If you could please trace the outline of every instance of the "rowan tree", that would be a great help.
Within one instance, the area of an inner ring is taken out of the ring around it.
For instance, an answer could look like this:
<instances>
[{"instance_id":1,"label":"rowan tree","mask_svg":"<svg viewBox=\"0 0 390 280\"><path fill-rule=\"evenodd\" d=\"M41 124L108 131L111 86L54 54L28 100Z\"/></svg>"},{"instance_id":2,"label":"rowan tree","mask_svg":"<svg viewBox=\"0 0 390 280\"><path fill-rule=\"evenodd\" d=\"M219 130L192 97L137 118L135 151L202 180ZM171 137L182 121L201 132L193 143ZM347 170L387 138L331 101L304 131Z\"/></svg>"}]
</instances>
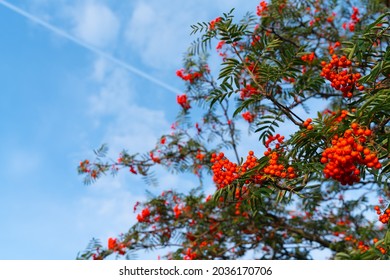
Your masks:
<instances>
[{"instance_id":1,"label":"rowan tree","mask_svg":"<svg viewBox=\"0 0 390 280\"><path fill-rule=\"evenodd\" d=\"M192 34L197 37L186 54L183 67L175 73L185 84L185 93L177 96L179 113L171 133L160 137L154 149L143 154L121 153L118 160L108 159L106 145L96 151L97 159L81 161L78 171L85 176L86 183L93 182L106 173L124 170L153 182L151 172L156 165L163 166L169 172L193 173L199 180L199 187L187 193L168 190L134 207L138 221L126 233L109 239L106 244L93 239L86 250L78 255L78 259L104 259L111 255L131 257L135 251L163 248L171 250L164 258L171 259L237 259L248 256L261 259L312 259L313 250L329 250L332 259L390 259L389 207L390 139L390 70L389 21L390 13L385 1L305 1L272 0L268 2L263 1L243 18L237 21L232 10L208 22L198 23L192 26ZM238 148L244 136L237 127L244 119L250 132L259 139L258 146L249 148L246 155L240 155ZM221 66L211 72L208 62L209 55L220 55ZM216 191L211 196L204 193L206 178L212 178Z\"/></svg>"}]
</instances>

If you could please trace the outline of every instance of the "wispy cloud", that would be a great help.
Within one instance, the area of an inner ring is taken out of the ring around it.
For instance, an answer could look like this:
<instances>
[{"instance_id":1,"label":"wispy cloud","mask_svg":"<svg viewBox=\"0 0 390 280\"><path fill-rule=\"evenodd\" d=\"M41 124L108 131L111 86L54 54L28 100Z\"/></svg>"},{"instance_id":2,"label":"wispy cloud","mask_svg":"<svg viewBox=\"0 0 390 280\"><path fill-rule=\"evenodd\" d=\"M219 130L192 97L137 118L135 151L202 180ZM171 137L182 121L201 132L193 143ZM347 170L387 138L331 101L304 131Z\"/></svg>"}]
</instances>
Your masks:
<instances>
[{"instance_id":1,"label":"wispy cloud","mask_svg":"<svg viewBox=\"0 0 390 280\"><path fill-rule=\"evenodd\" d=\"M74 22L73 33L79 38L89 44L102 48L109 46L115 45L120 26L120 20L108 6L94 1L88 1L79 3L71 9L70 13Z\"/></svg>"},{"instance_id":2,"label":"wispy cloud","mask_svg":"<svg viewBox=\"0 0 390 280\"><path fill-rule=\"evenodd\" d=\"M181 66L180 63L183 55L187 50L191 42L196 39L196 36L190 36L191 30L190 26L199 22L207 22L220 15L225 12L229 12L233 7L237 7L241 15L248 10L255 11L258 1L253 0L244 2L236 0L232 1L224 1L220 0L214 1L203 0L193 1L188 1L174 0L170 1L168 6L166 2L157 0L143 1L138 0L136 3L126 27L125 34L125 38L130 48L140 56L144 64L157 69L164 69Z\"/></svg>"},{"instance_id":3,"label":"wispy cloud","mask_svg":"<svg viewBox=\"0 0 390 280\"><path fill-rule=\"evenodd\" d=\"M87 110L89 117L96 127L103 125L105 126L99 128L103 133L102 141L110 144L111 150L117 153L126 148L129 152L145 152L149 149L152 149L160 135L168 130L170 126L163 111L150 109L135 102L135 96L139 94L136 90L136 86L137 82L133 79L122 69L98 59L94 65L92 77L98 78L98 83L100 88L98 92L93 92L89 98L89 106Z\"/></svg>"},{"instance_id":4,"label":"wispy cloud","mask_svg":"<svg viewBox=\"0 0 390 280\"><path fill-rule=\"evenodd\" d=\"M150 109L149 98L135 98L141 94L142 83L148 82L172 93L182 92L171 86L169 81L157 79L144 69L150 68L166 71L181 64L181 56L193 38L189 37L190 25L198 21L207 21L230 9L231 2L202 0L196 1L185 1L171 0L167 6L167 1L130 1L128 12L114 9L119 1L88 0L84 1L66 1L32 0L18 3L27 9L17 7L10 1L0 1L0 6L5 7L36 24L48 30L56 37L68 40L96 55L91 57L92 65L78 65L84 69L90 67L89 77L77 77L77 102L88 105L83 112L77 112L81 117L77 124L83 132L83 137L78 136L74 133L69 135L77 146L67 147L67 151L86 149L78 153L76 162L81 159L94 148L84 142L109 143L110 154L115 158L122 149L127 149L130 153L145 152L154 147L157 138L168 130L170 126L166 111ZM53 166L59 169L70 169L62 159L49 166L45 159L45 151L18 150L10 159L8 175L23 177L37 193L32 199L30 211L31 220L18 231L24 246L36 244L30 255L33 259L37 251L47 250L39 256L53 257L52 248L58 244L57 256L64 255L62 250L75 251L82 250L91 237L99 237L105 243L108 237L116 235L134 223L136 215L131 211L135 201L144 200L147 187L138 176L123 172L116 177L107 176L90 186L72 192L67 189L67 184L81 185L81 180L55 181L55 185L62 189L61 197L52 197L53 193L43 193L35 184L41 184L47 188L48 180L44 175L53 172ZM151 190L158 194L162 189L171 188L185 191L197 185L197 180L192 181L191 175L186 177L167 173L162 168L158 168L157 173L161 186ZM111 54L112 49L123 55L128 47L131 51L131 59L138 64L131 64ZM29 227L31 222L31 227L41 225L34 228L36 234L33 238L21 236ZM42 241L42 237L49 234L53 241L49 245ZM126 36L127 45L120 45L123 41L121 36ZM23 207L20 215L21 221L25 218ZM30 13L31 4L35 6L34 13ZM15 236L15 232L10 232L9 236ZM142 104L136 103L142 99Z\"/></svg>"},{"instance_id":5,"label":"wispy cloud","mask_svg":"<svg viewBox=\"0 0 390 280\"><path fill-rule=\"evenodd\" d=\"M146 79L155 84L171 92L176 93L180 93L181 91L158 79L145 72L134 66L120 59L116 58L110 54L86 42L81 39L76 37L62 29L54 26L51 24L39 18L16 6L5 1L0 1L0 5L4 6L18 14L38 24L60 36L65 38L81 46L123 68L141 77Z\"/></svg>"},{"instance_id":6,"label":"wispy cloud","mask_svg":"<svg viewBox=\"0 0 390 280\"><path fill-rule=\"evenodd\" d=\"M172 1L168 7L166 3L159 1L138 1L133 11L125 32L125 38L128 46L140 56L144 64L157 69L163 69L177 67L191 40L189 37L190 31L190 25L195 17L196 12L200 12L197 16L204 15L204 12L186 8L192 6L185 1Z\"/></svg>"}]
</instances>

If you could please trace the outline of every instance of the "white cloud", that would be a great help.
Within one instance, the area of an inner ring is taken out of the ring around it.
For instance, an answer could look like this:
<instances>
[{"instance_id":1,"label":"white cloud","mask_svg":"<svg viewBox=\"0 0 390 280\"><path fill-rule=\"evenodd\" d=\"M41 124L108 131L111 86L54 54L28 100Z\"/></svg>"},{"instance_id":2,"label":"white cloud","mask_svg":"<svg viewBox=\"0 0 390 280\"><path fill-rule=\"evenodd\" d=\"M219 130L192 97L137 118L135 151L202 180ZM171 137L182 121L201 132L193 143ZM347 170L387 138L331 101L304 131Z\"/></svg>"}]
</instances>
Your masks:
<instances>
[{"instance_id":1,"label":"white cloud","mask_svg":"<svg viewBox=\"0 0 390 280\"><path fill-rule=\"evenodd\" d=\"M163 111L153 110L135 102L135 95L137 91L137 86L125 70L116 67L103 59L99 58L92 64L90 78L99 85L99 90L90 94L87 111L91 121L97 124L95 129L101 131L101 142L108 143L110 150L110 156L115 159L121 150L125 149L130 153L145 153L154 147L158 138L169 130L170 125ZM180 191L185 191L197 185L188 178L181 178L176 174L168 173L163 167L156 168L156 174L159 179L159 187L150 187L143 182L140 175L134 175L123 170L115 177L108 175L101 178L95 183L89 187L87 193L79 200L78 226L82 232L90 232L92 236L98 236L104 243L109 236L115 236L126 230L135 223L136 213L133 213L133 207L136 201L146 201L145 190L150 189L153 193L158 194L167 189L176 189ZM143 253L142 258L148 257Z\"/></svg>"},{"instance_id":2,"label":"white cloud","mask_svg":"<svg viewBox=\"0 0 390 280\"><path fill-rule=\"evenodd\" d=\"M158 139L169 126L169 125L165 118L165 114L160 111L154 111L134 105L130 105L113 123L108 126L105 141L117 151L121 150L124 148L130 152L146 152L154 147Z\"/></svg>"},{"instance_id":3,"label":"white cloud","mask_svg":"<svg viewBox=\"0 0 390 280\"><path fill-rule=\"evenodd\" d=\"M100 87L96 92L91 93L87 110L92 121L97 124L95 128L102 132L101 140L109 145L114 154L125 148L131 152L145 152L154 146L156 139L170 127L164 112L153 110L135 103L134 95L137 90L127 72L122 69L116 68L103 59L99 58L95 61L90 78ZM210 1L206 0L192 1L163 1L152 0L148 1L137 1L125 35L129 44L135 51L134 59L141 59L147 65L161 70L180 64L182 54L194 38L189 36L191 24L201 21L207 21L236 5L245 6L241 1ZM143 191L147 186L136 176L123 172L114 178L109 175L88 187L84 196L78 200L74 209L69 209L66 204L66 216L76 220L80 229L77 233L77 239L88 231L87 236L100 236L104 242L110 236L114 236L134 223L135 219L132 209L135 202L144 200ZM28 3L35 3L32 9L41 17L60 27L71 31L81 39L97 47L113 49L120 34L121 22L113 8L113 1L100 1L96 0L72 1L60 0L56 1L42 0L35 0ZM39 155L31 151L19 151L14 153L6 167L15 172L15 177L26 178L42 169L44 161ZM160 188L177 188L180 192L181 187L194 186L198 183L159 170ZM63 237L64 232L57 232L52 236ZM91 131L86 127L86 133Z\"/></svg>"},{"instance_id":4,"label":"white cloud","mask_svg":"<svg viewBox=\"0 0 390 280\"><path fill-rule=\"evenodd\" d=\"M107 67L107 62L104 58L100 57L94 62L92 77L92 78L101 83L106 75L108 66Z\"/></svg>"},{"instance_id":5,"label":"white cloud","mask_svg":"<svg viewBox=\"0 0 390 280\"><path fill-rule=\"evenodd\" d=\"M159 178L159 185L161 188L161 190L174 190L180 193L185 193L194 188L198 186L197 178L192 174L182 175L184 174L176 174L168 173L168 171L162 170L161 174L162 175L158 174Z\"/></svg>"},{"instance_id":6,"label":"white cloud","mask_svg":"<svg viewBox=\"0 0 390 280\"><path fill-rule=\"evenodd\" d=\"M249 10L255 11L258 1L249 1L244 3L238 0L230 1L208 1L204 0L194 1L185 1L175 0L169 1L169 5L166 1L149 0L151 1L137 1L125 31L125 37L128 44L141 58L144 64L159 69L164 69L180 65L183 55L189 47L191 42L195 40L197 36L190 36L191 30L190 26L199 22L207 22L220 15L224 12L230 11L230 9L239 5L238 9L241 13L246 12L245 7Z\"/></svg>"},{"instance_id":7,"label":"white cloud","mask_svg":"<svg viewBox=\"0 0 390 280\"><path fill-rule=\"evenodd\" d=\"M102 3L100 3L93 1L86 1L72 8L70 13L74 23L73 31L76 36L88 43L98 47L106 47L114 44L119 32L120 25L120 21L118 18L110 8Z\"/></svg>"},{"instance_id":8,"label":"white cloud","mask_svg":"<svg viewBox=\"0 0 390 280\"><path fill-rule=\"evenodd\" d=\"M116 68L112 70L107 66L105 62L99 59L95 64L92 77L101 81L101 87L98 93L93 92L90 98L90 102L89 113L94 117L101 117L105 115L115 115L119 117L126 112L131 104L133 94L133 90L128 73L121 69Z\"/></svg>"},{"instance_id":9,"label":"white cloud","mask_svg":"<svg viewBox=\"0 0 390 280\"><path fill-rule=\"evenodd\" d=\"M97 59L94 64L92 76L94 80L99 81L100 89L98 93L92 93L89 99L89 105L88 112L97 129L103 130L102 142L109 144L110 150L117 154L125 148L131 153L140 152L146 152L150 149L154 148L158 138L169 129L170 125L165 116L165 112L151 109L144 106L138 105L135 101L135 94L142 94L142 92L137 92L137 85L135 82L125 70L116 67L101 59Z\"/></svg>"},{"instance_id":10,"label":"white cloud","mask_svg":"<svg viewBox=\"0 0 390 280\"><path fill-rule=\"evenodd\" d=\"M55 20L58 15L56 11L56 9L51 9L54 7L59 7L64 8L65 6L65 1L67 0L59 0L55 1L55 5L53 6L52 7L53 1L47 0L31 0L29 1L23 1L26 2L19 6L22 7L22 5L28 5L28 6L27 10L36 16L43 20L50 22L53 20Z\"/></svg>"},{"instance_id":11,"label":"white cloud","mask_svg":"<svg viewBox=\"0 0 390 280\"><path fill-rule=\"evenodd\" d=\"M81 231L90 231L93 236L98 236L104 240L110 236L116 236L127 229L136 222L136 213L133 212L133 207L137 201L143 201L145 197L138 195L134 195L130 187L131 184L126 184L123 180L111 177L107 177L108 181L103 179L99 182L93 185L88 189L88 193L78 201L78 209L77 224ZM121 185L121 188L111 188L112 184Z\"/></svg>"},{"instance_id":12,"label":"white cloud","mask_svg":"<svg viewBox=\"0 0 390 280\"><path fill-rule=\"evenodd\" d=\"M188 45L188 25L186 20L189 16L188 11L184 11L175 15L169 13L169 9L163 7L160 3L138 2L134 10L131 18L127 26L125 37L128 44L141 58L144 64L157 69L162 69L176 65L181 59L182 55Z\"/></svg>"}]
</instances>

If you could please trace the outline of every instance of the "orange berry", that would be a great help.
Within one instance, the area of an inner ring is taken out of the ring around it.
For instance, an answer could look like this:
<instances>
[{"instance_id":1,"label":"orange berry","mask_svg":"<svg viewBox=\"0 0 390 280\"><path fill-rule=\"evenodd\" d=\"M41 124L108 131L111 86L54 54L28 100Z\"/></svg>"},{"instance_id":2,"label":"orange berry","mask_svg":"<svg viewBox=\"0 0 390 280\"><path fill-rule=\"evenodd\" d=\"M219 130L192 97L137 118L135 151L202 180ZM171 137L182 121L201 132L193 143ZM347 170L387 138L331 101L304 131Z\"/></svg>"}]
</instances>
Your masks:
<instances>
[{"instance_id":1,"label":"orange berry","mask_svg":"<svg viewBox=\"0 0 390 280\"><path fill-rule=\"evenodd\" d=\"M348 137L351 136L352 132L352 130L349 130L349 129L344 132L344 137Z\"/></svg>"},{"instance_id":2,"label":"orange berry","mask_svg":"<svg viewBox=\"0 0 390 280\"><path fill-rule=\"evenodd\" d=\"M367 141L366 140L365 136L361 136L360 138L359 136L359 142L363 143Z\"/></svg>"},{"instance_id":3,"label":"orange berry","mask_svg":"<svg viewBox=\"0 0 390 280\"><path fill-rule=\"evenodd\" d=\"M364 135L366 136L370 136L372 133L373 132L369 129L367 129L364 131Z\"/></svg>"},{"instance_id":4,"label":"orange berry","mask_svg":"<svg viewBox=\"0 0 390 280\"><path fill-rule=\"evenodd\" d=\"M355 130L358 129L359 125L356 123L352 123L351 126L351 128Z\"/></svg>"}]
</instances>

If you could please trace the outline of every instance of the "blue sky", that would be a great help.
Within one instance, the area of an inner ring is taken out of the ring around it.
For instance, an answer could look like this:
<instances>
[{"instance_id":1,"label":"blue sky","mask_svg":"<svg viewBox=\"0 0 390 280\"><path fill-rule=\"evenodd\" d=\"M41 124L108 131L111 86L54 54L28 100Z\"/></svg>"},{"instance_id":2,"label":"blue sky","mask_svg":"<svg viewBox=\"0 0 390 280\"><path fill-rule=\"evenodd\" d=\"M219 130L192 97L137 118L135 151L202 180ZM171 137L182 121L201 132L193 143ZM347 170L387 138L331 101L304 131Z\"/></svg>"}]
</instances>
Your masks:
<instances>
[{"instance_id":1,"label":"blue sky","mask_svg":"<svg viewBox=\"0 0 390 280\"><path fill-rule=\"evenodd\" d=\"M123 148L130 152L143 151L153 148L159 135L168 131L177 113L176 95L173 91L142 77L80 45L83 42L133 67L178 90L185 90L183 85L174 72L180 68L184 52L194 38L190 36L190 25L200 21L209 21L236 6L237 15L256 8L259 1L228 1L128 0L118 1L88 0L58 1L40 0L20 1L14 0L13 5L74 37L79 43L70 40L10 9L0 2L0 115L0 165L0 259L74 259L79 251L83 250L93 236L104 241L109 237L125 231L136 219L132 209L135 202L144 198L147 187L140 178L126 173L114 178L109 176L90 186L85 186L75 170L81 160L92 157L92 150L108 142L111 155L116 156ZM168 173L161 173L160 189L196 186L196 182L187 177L182 178Z\"/></svg>"}]
</instances>

